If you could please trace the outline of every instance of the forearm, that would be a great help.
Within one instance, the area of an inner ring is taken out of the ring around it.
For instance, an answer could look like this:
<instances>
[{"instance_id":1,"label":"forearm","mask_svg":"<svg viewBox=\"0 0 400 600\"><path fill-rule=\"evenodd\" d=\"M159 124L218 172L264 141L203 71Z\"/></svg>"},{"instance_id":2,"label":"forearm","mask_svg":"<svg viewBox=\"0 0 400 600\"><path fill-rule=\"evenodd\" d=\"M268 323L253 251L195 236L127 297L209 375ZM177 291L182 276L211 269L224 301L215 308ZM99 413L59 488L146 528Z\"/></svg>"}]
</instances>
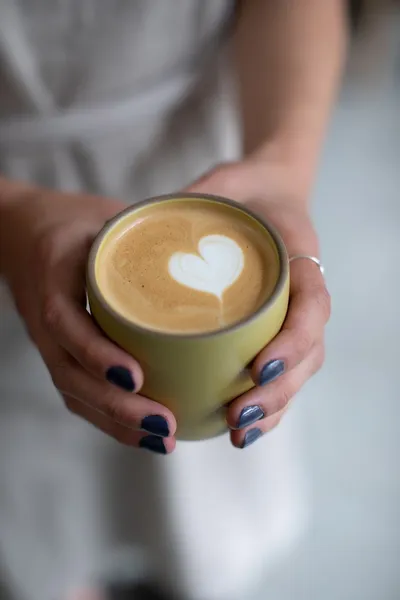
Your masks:
<instances>
[{"instance_id":1,"label":"forearm","mask_svg":"<svg viewBox=\"0 0 400 600\"><path fill-rule=\"evenodd\" d=\"M328 118L340 79L345 52L347 32L346 17L346 3L342 0L242 0L235 35L235 54L243 128L243 142L245 155L260 158L285 160L296 167L302 184L306 189L311 183Z\"/></svg>"}]
</instances>

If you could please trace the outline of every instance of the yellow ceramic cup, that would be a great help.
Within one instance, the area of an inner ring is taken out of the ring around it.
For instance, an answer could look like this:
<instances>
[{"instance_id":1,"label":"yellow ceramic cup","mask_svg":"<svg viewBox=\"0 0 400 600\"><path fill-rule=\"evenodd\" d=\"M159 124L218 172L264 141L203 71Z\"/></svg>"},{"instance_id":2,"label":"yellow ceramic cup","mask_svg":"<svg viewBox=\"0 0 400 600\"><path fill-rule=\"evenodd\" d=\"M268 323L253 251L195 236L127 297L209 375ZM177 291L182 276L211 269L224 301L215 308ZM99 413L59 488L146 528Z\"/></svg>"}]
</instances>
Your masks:
<instances>
[{"instance_id":1,"label":"yellow ceramic cup","mask_svg":"<svg viewBox=\"0 0 400 600\"><path fill-rule=\"evenodd\" d=\"M144 385L140 393L165 405L175 414L178 424L177 439L198 440L216 436L228 430L225 418L226 404L255 385L249 375L248 366L262 348L266 346L280 330L287 312L289 293L289 266L287 253L283 241L273 227L251 212L235 202L218 197L189 194L178 194L153 198L128 208L106 224L95 240L90 252L87 273L87 287L91 314L108 337L138 360L144 372ZM134 215L140 218L141 211L162 202L184 202L194 198L208 203L215 202L225 204L231 211L240 211L243 219L262 230L274 251L279 267L279 276L273 293L255 313L241 322L221 330L200 334L173 334L147 329L131 322L116 312L108 303L97 282L96 273L101 266L102 251L112 239L122 231L127 219L131 222Z\"/></svg>"}]
</instances>

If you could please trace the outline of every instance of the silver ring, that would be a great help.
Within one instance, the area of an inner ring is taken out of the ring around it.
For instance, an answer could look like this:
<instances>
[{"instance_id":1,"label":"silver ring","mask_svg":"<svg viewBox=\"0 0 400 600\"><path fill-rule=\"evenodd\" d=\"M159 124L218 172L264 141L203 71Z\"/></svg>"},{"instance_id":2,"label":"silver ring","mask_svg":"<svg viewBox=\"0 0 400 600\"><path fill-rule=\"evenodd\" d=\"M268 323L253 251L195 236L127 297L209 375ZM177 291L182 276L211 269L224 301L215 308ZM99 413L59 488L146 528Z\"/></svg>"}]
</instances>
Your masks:
<instances>
[{"instance_id":1,"label":"silver ring","mask_svg":"<svg viewBox=\"0 0 400 600\"><path fill-rule=\"evenodd\" d=\"M299 254L301 255L296 255L289 258L289 263L290 263L295 260L302 259L306 259L310 260L316 264L319 268L320 271L322 275L324 275L325 269L320 260L317 258L313 256L307 255L303 255Z\"/></svg>"}]
</instances>

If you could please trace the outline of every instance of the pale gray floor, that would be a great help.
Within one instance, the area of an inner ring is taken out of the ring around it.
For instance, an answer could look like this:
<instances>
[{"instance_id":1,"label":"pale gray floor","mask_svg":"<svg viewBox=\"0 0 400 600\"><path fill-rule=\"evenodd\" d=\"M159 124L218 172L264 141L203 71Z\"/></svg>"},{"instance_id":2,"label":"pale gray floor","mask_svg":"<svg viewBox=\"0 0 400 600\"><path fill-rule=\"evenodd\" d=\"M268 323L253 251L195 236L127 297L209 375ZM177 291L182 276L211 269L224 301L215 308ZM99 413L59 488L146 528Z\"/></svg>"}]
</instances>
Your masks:
<instances>
[{"instance_id":1,"label":"pale gray floor","mask_svg":"<svg viewBox=\"0 0 400 600\"><path fill-rule=\"evenodd\" d=\"M395 79L380 77L373 84L373 91L361 86L351 77L342 95L328 139L315 196L315 217L322 241L328 283L333 299L333 314L327 337L327 360L325 368L309 385L300 405L294 407L303 414L308 470L312 484L315 507L311 529L299 548L268 579L259 600L400 600L400 474L398 463L400 452L400 146L400 69Z\"/></svg>"}]
</instances>

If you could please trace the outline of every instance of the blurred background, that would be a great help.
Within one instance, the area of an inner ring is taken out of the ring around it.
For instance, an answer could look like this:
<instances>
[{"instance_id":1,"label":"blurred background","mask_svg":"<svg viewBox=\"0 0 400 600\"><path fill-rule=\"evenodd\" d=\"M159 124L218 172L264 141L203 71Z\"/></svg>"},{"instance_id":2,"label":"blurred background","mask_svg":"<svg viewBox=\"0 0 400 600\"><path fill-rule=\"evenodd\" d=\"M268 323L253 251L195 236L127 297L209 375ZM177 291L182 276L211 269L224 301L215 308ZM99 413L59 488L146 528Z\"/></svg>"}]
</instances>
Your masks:
<instances>
[{"instance_id":1,"label":"blurred background","mask_svg":"<svg viewBox=\"0 0 400 600\"><path fill-rule=\"evenodd\" d=\"M366 3L353 40L345 81L329 132L314 198L314 213L322 244L322 255L333 303L333 312L327 335L327 360L322 372L314 378L296 400L293 410L302 421L308 473L311 477L313 508L311 527L299 546L268 578L260 598L271 600L399 600L400 594L400 474L396 461L400 453L400 410L399 355L400 319L398 314L400 283L400 16L397 5L378 0Z\"/></svg>"}]
</instances>

